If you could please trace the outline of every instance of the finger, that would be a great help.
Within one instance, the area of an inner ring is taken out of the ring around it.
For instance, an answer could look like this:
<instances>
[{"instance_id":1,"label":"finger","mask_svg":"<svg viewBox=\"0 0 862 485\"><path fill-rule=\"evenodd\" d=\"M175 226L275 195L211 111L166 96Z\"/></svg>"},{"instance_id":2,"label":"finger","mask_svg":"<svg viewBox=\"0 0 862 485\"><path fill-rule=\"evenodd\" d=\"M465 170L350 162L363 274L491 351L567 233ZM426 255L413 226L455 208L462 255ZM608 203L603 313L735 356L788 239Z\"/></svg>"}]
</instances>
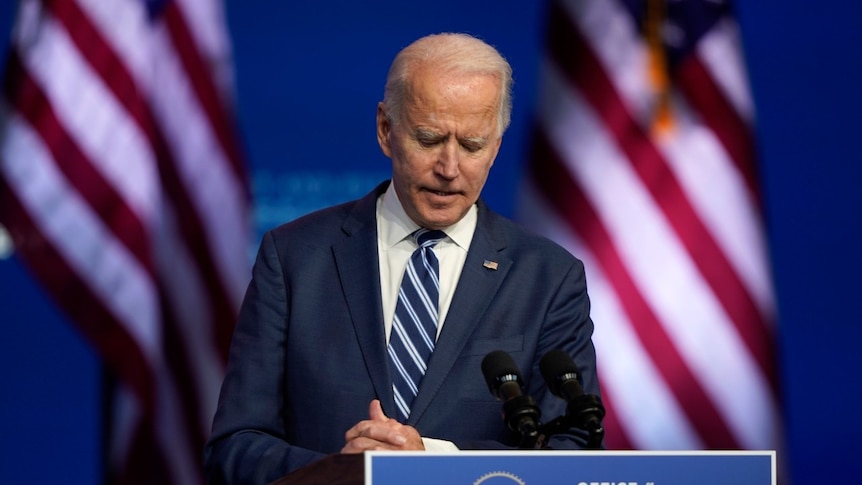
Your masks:
<instances>
[{"instance_id":1,"label":"finger","mask_svg":"<svg viewBox=\"0 0 862 485\"><path fill-rule=\"evenodd\" d=\"M360 438L365 438L380 442L384 442L396 446L400 446L407 442L407 437L404 432L404 427L396 422L394 423L388 419L384 421L378 421L366 420L358 423L348 430L345 434L345 442L347 443Z\"/></svg>"},{"instance_id":2,"label":"finger","mask_svg":"<svg viewBox=\"0 0 862 485\"><path fill-rule=\"evenodd\" d=\"M387 421L388 418L382 409L382 405L378 399L373 399L369 405L369 416L371 420L376 421Z\"/></svg>"},{"instance_id":3,"label":"finger","mask_svg":"<svg viewBox=\"0 0 862 485\"><path fill-rule=\"evenodd\" d=\"M347 454L351 454L362 453L362 452L372 450L373 446L370 444L374 441L359 437L355 439L347 441L344 447L342 448L341 453Z\"/></svg>"},{"instance_id":4,"label":"finger","mask_svg":"<svg viewBox=\"0 0 862 485\"><path fill-rule=\"evenodd\" d=\"M350 454L361 453L366 451L389 450L395 450L400 449L390 444L364 437L360 437L348 442L347 442L341 451L341 453Z\"/></svg>"},{"instance_id":5,"label":"finger","mask_svg":"<svg viewBox=\"0 0 862 485\"><path fill-rule=\"evenodd\" d=\"M407 440L403 430L403 426L398 423L393 423L388 419L385 421L368 421L364 422L368 426L363 426L358 430L360 437L368 438L379 442L396 446L402 446Z\"/></svg>"},{"instance_id":6,"label":"finger","mask_svg":"<svg viewBox=\"0 0 862 485\"><path fill-rule=\"evenodd\" d=\"M399 423L395 420L390 420L383 411L380 401L374 398L369 404L368 412L370 419L361 421L348 430L345 434L345 442L349 441L363 435L364 432L374 423L385 423L391 426Z\"/></svg>"},{"instance_id":7,"label":"finger","mask_svg":"<svg viewBox=\"0 0 862 485\"><path fill-rule=\"evenodd\" d=\"M361 421L349 429L345 434L345 442L348 442L352 440L362 436L368 427L370 427L373 421L365 420Z\"/></svg>"}]
</instances>

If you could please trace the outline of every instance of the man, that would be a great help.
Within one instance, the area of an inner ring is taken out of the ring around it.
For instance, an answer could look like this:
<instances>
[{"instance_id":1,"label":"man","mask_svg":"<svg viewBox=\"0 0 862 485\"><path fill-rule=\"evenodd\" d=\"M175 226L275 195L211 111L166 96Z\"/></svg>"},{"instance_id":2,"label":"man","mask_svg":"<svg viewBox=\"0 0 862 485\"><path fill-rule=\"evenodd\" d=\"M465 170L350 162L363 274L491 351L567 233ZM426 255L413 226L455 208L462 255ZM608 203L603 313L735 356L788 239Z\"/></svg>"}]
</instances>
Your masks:
<instances>
[{"instance_id":1,"label":"man","mask_svg":"<svg viewBox=\"0 0 862 485\"><path fill-rule=\"evenodd\" d=\"M398 54L390 70L383 99L377 110L377 139L384 154L392 160L392 178L361 199L305 216L265 234L233 340L228 368L205 457L208 479L214 483L266 483L332 453L358 453L367 450L439 450L513 448L519 439L501 420L501 403L490 394L481 370L481 361L490 351L503 350L512 356L524 376L525 392L535 398L546 421L565 413L565 402L549 393L539 373L538 362L550 349L564 349L581 369L586 393L599 394L583 264L560 247L528 232L489 210L479 199L511 115L511 68L495 49L470 35L444 34L421 38ZM407 347L400 290L405 267L416 273L431 259L440 265L425 273L439 279L439 306L429 305L436 316L431 356L415 360L425 371L413 379L402 372L411 358L399 360L397 347ZM413 235L419 228L444 231L423 264L410 262L417 247ZM576 448L583 445L582 435L555 436L548 445L555 448ZM403 380L413 381L415 395L402 388Z\"/></svg>"}]
</instances>

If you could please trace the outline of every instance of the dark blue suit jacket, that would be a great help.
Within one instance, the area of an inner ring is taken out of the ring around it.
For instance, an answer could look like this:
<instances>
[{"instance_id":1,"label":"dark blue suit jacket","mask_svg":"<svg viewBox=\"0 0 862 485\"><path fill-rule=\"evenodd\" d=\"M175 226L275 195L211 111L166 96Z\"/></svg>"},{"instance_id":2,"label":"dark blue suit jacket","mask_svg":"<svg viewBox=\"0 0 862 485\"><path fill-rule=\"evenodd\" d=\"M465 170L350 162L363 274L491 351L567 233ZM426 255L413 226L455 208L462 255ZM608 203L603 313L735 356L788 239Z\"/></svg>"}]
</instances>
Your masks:
<instances>
[{"instance_id":1,"label":"dark blue suit jacket","mask_svg":"<svg viewBox=\"0 0 862 485\"><path fill-rule=\"evenodd\" d=\"M380 293L375 206L388 184L383 183L364 198L305 216L264 234L232 343L229 362L210 439L205 450L206 473L211 483L267 483L343 447L345 431L367 417L369 401L378 398L387 416L396 416L385 340ZM525 382L525 392L537 399L544 423L566 412L564 402L548 393L537 364L547 350L566 349L582 372L585 393L599 394L583 264L555 243L529 233L488 209L480 200L477 228L444 325L416 398L409 422L422 436L453 441L461 449L503 448L517 445L517 437L507 429L501 418L501 403L491 396L481 371L481 361L490 351L504 350L516 360ZM584 443L578 436L556 438L551 444L555 448L578 448ZM485 261L497 262L496 270L484 266Z\"/></svg>"}]
</instances>

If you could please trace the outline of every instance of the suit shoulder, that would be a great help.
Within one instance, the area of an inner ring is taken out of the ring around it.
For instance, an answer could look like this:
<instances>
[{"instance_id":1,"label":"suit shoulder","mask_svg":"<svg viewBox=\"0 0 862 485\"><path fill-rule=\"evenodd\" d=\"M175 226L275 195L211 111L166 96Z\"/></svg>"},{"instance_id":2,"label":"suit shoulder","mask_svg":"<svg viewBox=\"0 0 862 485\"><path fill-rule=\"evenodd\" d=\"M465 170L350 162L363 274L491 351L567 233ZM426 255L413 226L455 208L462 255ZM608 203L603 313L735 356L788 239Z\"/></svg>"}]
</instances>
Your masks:
<instances>
[{"instance_id":1,"label":"suit shoulder","mask_svg":"<svg viewBox=\"0 0 862 485\"><path fill-rule=\"evenodd\" d=\"M349 217L355 201L329 207L312 212L280 225L266 232L261 243L261 247L271 245L281 259L300 260L326 250L334 244L348 237L343 228L345 219Z\"/></svg>"},{"instance_id":2,"label":"suit shoulder","mask_svg":"<svg viewBox=\"0 0 862 485\"><path fill-rule=\"evenodd\" d=\"M536 233L517 222L494 213L495 218L495 222L505 236L506 242L506 249L520 254L530 253L543 254L548 259L559 261L563 261L567 260L579 262L578 258L567 249L554 241L546 237Z\"/></svg>"},{"instance_id":3,"label":"suit shoulder","mask_svg":"<svg viewBox=\"0 0 862 485\"><path fill-rule=\"evenodd\" d=\"M345 220L350 214L358 201L350 201L314 211L282 224L269 231L276 240L287 238L297 238L311 240L330 233L341 231L341 227Z\"/></svg>"},{"instance_id":4,"label":"suit shoulder","mask_svg":"<svg viewBox=\"0 0 862 485\"><path fill-rule=\"evenodd\" d=\"M267 232L277 241L284 239L293 239L307 241L325 241L332 242L347 235L370 228L376 228L376 205L378 197L383 194L389 184L388 180L381 183L370 192L361 198L314 211L283 224Z\"/></svg>"}]
</instances>

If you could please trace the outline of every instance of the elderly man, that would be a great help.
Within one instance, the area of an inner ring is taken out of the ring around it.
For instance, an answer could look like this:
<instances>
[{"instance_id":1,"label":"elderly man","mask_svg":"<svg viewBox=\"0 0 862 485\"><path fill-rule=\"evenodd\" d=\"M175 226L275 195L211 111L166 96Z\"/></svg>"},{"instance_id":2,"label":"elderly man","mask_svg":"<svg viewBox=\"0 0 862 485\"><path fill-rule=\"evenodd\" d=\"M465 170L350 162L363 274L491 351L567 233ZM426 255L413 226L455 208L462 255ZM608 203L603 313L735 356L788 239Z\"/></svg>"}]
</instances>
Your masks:
<instances>
[{"instance_id":1,"label":"elderly man","mask_svg":"<svg viewBox=\"0 0 862 485\"><path fill-rule=\"evenodd\" d=\"M583 264L556 244L527 232L489 209L479 198L510 120L512 77L510 65L492 46L465 34L440 34L421 38L397 54L387 78L384 99L377 108L377 138L382 151L392 162L392 177L361 199L310 214L268 232L263 238L231 348L229 364L205 457L208 479L214 483L266 483L332 453L356 453L368 450L412 450L503 449L517 446L519 438L501 419L501 405L489 392L480 366L484 357L495 349L509 353L523 374L526 394L533 396L544 418L565 414L565 402L550 394L538 372L540 358L552 349L562 349L578 364L586 393L599 394ZM546 444L553 448L581 448L584 438L575 433L556 435Z\"/></svg>"}]
</instances>

